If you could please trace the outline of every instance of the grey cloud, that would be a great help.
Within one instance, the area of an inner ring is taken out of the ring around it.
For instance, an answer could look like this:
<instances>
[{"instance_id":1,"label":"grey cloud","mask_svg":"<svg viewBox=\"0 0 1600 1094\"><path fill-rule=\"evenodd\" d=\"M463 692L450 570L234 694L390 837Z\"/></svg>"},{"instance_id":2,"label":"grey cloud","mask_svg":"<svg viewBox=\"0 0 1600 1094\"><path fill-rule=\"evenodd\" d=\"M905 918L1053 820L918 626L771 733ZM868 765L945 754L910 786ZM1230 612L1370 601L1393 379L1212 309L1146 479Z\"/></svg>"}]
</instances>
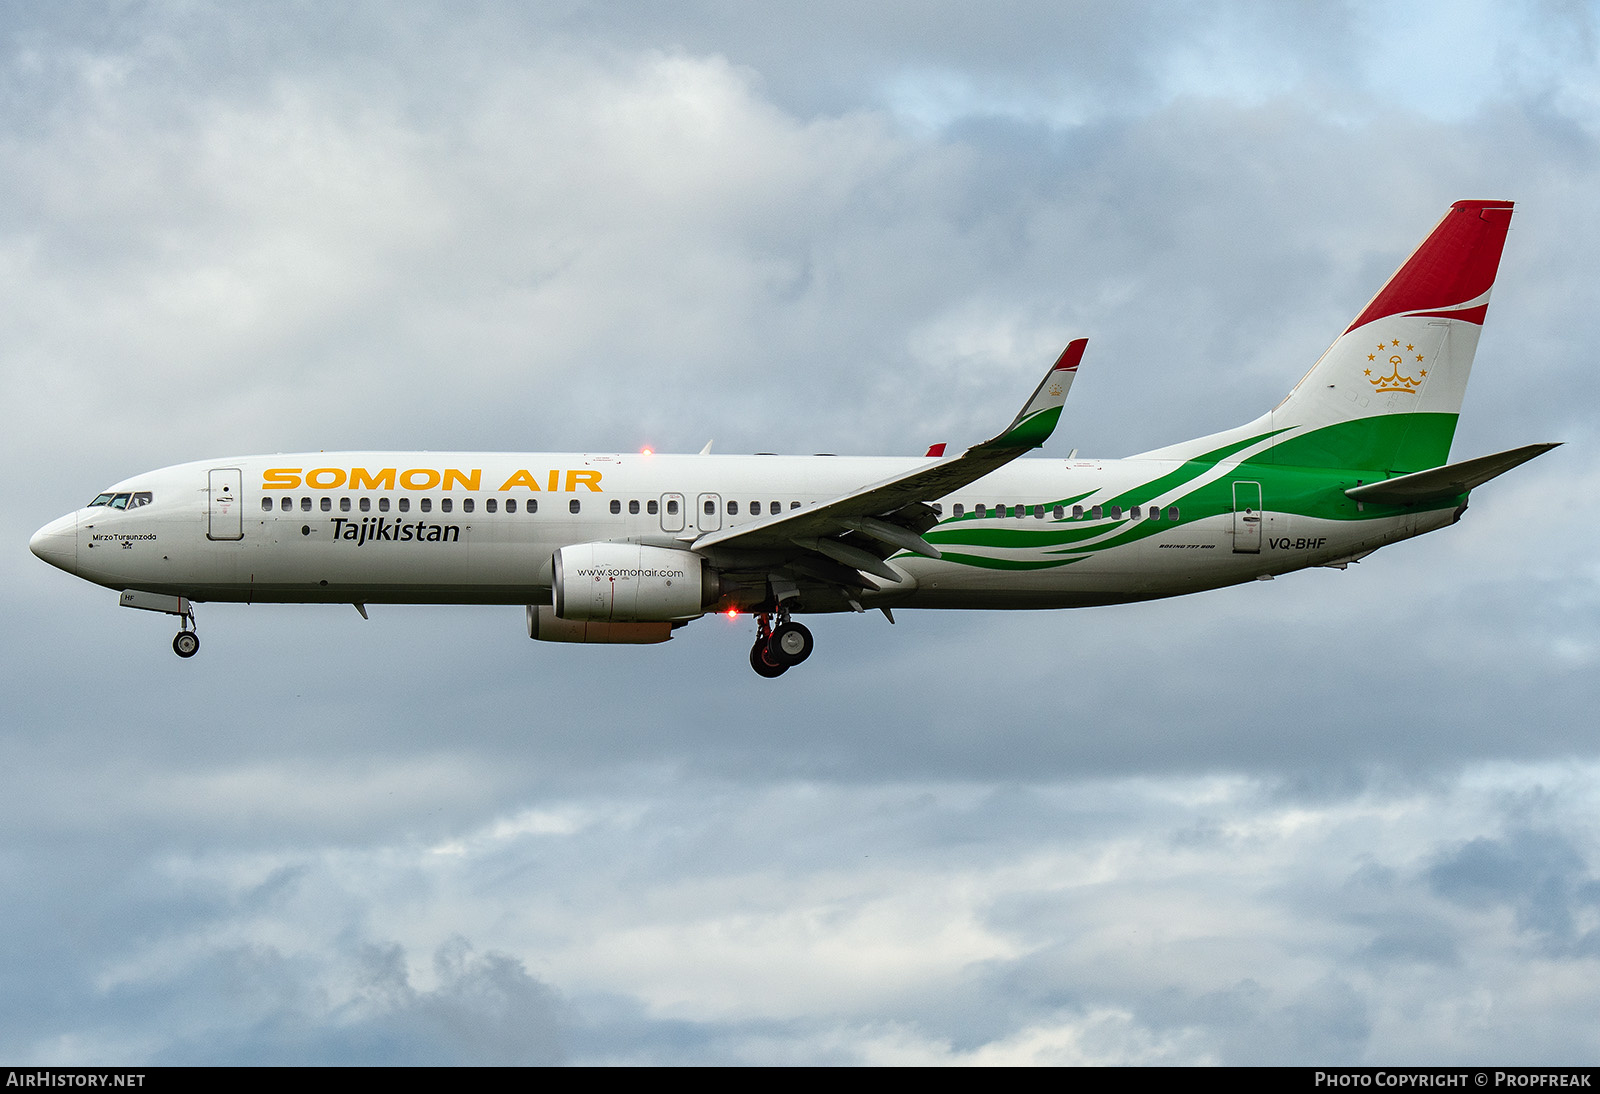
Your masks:
<instances>
[{"instance_id":1,"label":"grey cloud","mask_svg":"<svg viewBox=\"0 0 1600 1094\"><path fill-rule=\"evenodd\" d=\"M1600 931L1582 926L1600 907L1600 879L1592 873L1584 856L1563 833L1519 828L1498 839L1479 837L1444 855L1428 871L1429 884L1443 896L1466 907L1481 910L1498 906L1513 910L1518 928L1537 936L1551 954L1600 956Z\"/></svg>"}]
</instances>

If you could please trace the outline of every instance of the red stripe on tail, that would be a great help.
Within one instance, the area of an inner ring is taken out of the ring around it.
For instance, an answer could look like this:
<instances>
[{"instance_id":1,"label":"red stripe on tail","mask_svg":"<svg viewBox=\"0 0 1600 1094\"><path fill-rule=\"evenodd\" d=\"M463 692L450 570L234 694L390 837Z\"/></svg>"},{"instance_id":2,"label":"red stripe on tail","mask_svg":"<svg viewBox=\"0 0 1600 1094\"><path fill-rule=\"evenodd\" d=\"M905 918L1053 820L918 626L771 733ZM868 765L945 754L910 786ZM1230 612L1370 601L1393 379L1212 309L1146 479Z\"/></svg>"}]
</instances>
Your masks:
<instances>
[{"instance_id":1,"label":"red stripe on tail","mask_svg":"<svg viewBox=\"0 0 1600 1094\"><path fill-rule=\"evenodd\" d=\"M1507 201L1457 201L1445 217L1360 314L1345 332L1391 315L1449 308L1473 300L1488 292L1494 283L1514 205ZM1478 308L1448 316L1481 324L1484 309Z\"/></svg>"}]
</instances>

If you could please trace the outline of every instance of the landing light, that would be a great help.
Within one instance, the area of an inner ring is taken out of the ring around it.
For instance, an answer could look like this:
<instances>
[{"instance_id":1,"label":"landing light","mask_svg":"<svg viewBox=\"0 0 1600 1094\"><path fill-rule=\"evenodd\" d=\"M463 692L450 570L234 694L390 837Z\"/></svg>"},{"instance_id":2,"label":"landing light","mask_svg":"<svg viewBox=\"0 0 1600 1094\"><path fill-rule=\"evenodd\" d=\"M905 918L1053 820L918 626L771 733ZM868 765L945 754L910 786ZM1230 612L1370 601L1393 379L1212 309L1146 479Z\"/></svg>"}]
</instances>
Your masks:
<instances>
[{"instance_id":1,"label":"landing light","mask_svg":"<svg viewBox=\"0 0 1600 1094\"><path fill-rule=\"evenodd\" d=\"M653 455L653 449L649 447L644 447L640 450L642 455L649 456Z\"/></svg>"}]
</instances>

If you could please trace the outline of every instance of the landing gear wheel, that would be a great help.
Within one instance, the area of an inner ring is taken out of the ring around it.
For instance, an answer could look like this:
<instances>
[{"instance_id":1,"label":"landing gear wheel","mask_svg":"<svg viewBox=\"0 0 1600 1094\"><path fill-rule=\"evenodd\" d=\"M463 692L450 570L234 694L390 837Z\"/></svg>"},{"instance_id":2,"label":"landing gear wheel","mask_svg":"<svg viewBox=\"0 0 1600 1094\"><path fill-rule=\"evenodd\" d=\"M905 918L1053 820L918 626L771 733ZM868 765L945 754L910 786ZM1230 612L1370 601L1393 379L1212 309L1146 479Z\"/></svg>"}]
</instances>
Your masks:
<instances>
[{"instance_id":1,"label":"landing gear wheel","mask_svg":"<svg viewBox=\"0 0 1600 1094\"><path fill-rule=\"evenodd\" d=\"M196 633L192 631L185 630L178 633L172 643L174 651L179 657L186 658L194 656L199 649L200 641Z\"/></svg>"},{"instance_id":2,"label":"landing gear wheel","mask_svg":"<svg viewBox=\"0 0 1600 1094\"><path fill-rule=\"evenodd\" d=\"M798 623L786 622L779 625L773 632L769 643L772 658L786 667L798 665L809 657L814 647L814 641L809 629Z\"/></svg>"},{"instance_id":3,"label":"landing gear wheel","mask_svg":"<svg viewBox=\"0 0 1600 1094\"><path fill-rule=\"evenodd\" d=\"M758 675L767 678L774 678L787 671L788 664L774 663L768 650L768 642L759 639L751 649L750 654L750 662L752 667Z\"/></svg>"}]
</instances>

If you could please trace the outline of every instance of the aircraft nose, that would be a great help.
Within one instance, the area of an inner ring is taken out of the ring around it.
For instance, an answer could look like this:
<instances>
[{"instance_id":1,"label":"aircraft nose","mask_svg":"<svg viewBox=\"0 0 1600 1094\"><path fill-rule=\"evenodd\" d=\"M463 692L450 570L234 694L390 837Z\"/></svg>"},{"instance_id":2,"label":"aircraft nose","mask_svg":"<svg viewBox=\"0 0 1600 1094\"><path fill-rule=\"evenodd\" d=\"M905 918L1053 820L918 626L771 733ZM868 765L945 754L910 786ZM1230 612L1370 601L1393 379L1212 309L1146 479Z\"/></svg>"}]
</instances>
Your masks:
<instances>
[{"instance_id":1,"label":"aircraft nose","mask_svg":"<svg viewBox=\"0 0 1600 1094\"><path fill-rule=\"evenodd\" d=\"M43 561L71 573L75 572L77 563L77 517L75 513L57 519L39 529L30 539L30 550Z\"/></svg>"}]
</instances>

